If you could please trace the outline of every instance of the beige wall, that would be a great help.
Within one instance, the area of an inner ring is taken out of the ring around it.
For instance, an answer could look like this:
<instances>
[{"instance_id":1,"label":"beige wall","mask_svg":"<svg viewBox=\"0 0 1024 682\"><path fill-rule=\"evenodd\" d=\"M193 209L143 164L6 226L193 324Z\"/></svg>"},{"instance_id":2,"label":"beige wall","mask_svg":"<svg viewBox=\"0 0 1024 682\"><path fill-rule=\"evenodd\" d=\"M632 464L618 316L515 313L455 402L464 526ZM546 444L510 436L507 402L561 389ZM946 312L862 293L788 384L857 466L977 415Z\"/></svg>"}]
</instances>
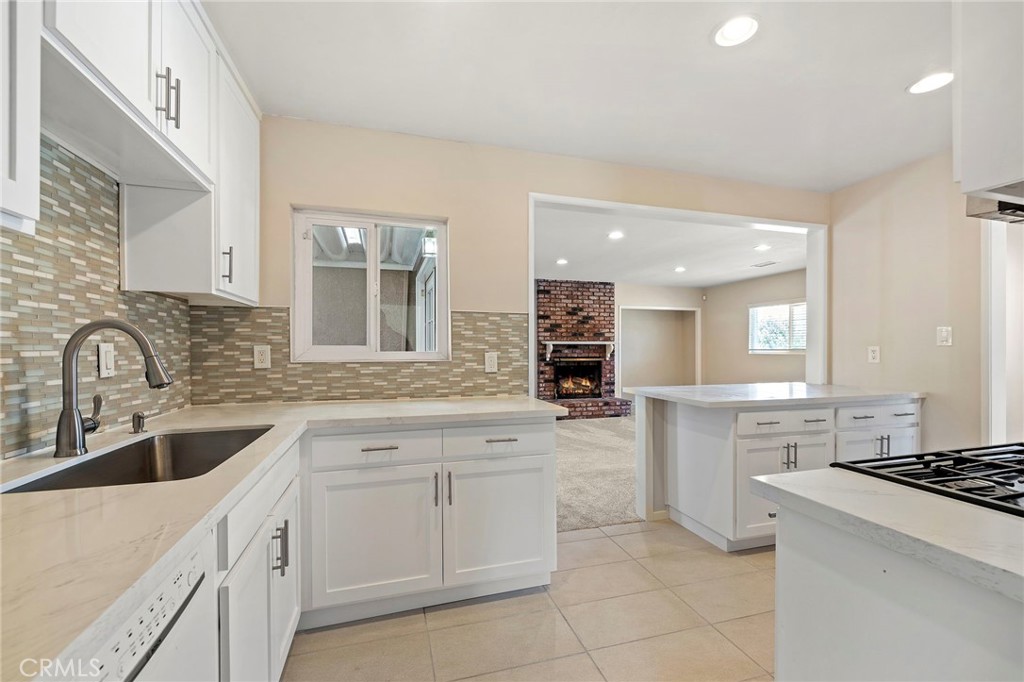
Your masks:
<instances>
[{"instance_id":1,"label":"beige wall","mask_svg":"<svg viewBox=\"0 0 1024 682\"><path fill-rule=\"evenodd\" d=\"M945 154L925 159L832 194L831 316L832 380L837 384L917 390L930 394L924 404L923 449L978 445L981 438L980 285L980 221L965 217L965 200L952 180L951 156ZM953 326L954 346L936 346L936 326ZM881 363L866 363L866 347L880 345Z\"/></svg>"},{"instance_id":2,"label":"beige wall","mask_svg":"<svg viewBox=\"0 0 1024 682\"><path fill-rule=\"evenodd\" d=\"M619 355L619 371L618 384L622 387L690 385L696 383L696 360L695 311L624 309L620 313L621 341L617 351Z\"/></svg>"},{"instance_id":3,"label":"beige wall","mask_svg":"<svg viewBox=\"0 0 1024 682\"><path fill-rule=\"evenodd\" d=\"M636 307L689 308L699 309L702 304L703 289L687 287L657 286L622 283L615 283L615 303L617 308L632 306Z\"/></svg>"},{"instance_id":4,"label":"beige wall","mask_svg":"<svg viewBox=\"0 0 1024 682\"><path fill-rule=\"evenodd\" d=\"M289 306L291 286L291 209L292 205L397 213L448 218L450 222L450 254L451 306L453 310L524 312L528 311L528 193L533 192L826 224L828 217L828 195L716 178L332 125L284 118L265 117L261 129L261 305Z\"/></svg>"},{"instance_id":5,"label":"beige wall","mask_svg":"<svg viewBox=\"0 0 1024 682\"><path fill-rule=\"evenodd\" d=\"M1010 225L1007 229L1007 284L1006 297L1007 319L1007 350L1006 373L1008 378L1007 387L1007 441L1024 441L1024 226Z\"/></svg>"},{"instance_id":6,"label":"beige wall","mask_svg":"<svg viewBox=\"0 0 1024 682\"><path fill-rule=\"evenodd\" d=\"M805 376L805 354L766 355L749 353L748 344L749 305L804 299L806 294L806 274L805 269L707 288L704 292L706 298L703 309L702 324L703 384L803 381Z\"/></svg>"}]
</instances>

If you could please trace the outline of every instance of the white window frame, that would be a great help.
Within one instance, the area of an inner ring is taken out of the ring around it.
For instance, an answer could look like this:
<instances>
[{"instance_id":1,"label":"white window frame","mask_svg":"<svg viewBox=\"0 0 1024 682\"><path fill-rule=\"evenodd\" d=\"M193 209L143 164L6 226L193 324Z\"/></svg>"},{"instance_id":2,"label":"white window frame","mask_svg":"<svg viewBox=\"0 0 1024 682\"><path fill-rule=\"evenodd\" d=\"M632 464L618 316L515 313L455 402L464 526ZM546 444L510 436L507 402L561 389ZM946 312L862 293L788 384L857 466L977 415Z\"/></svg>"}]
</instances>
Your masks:
<instances>
[{"instance_id":1,"label":"white window frame","mask_svg":"<svg viewBox=\"0 0 1024 682\"><path fill-rule=\"evenodd\" d=\"M442 219L427 219L381 214L361 214L356 212L293 209L293 278L291 316L291 361L300 363L311 362L406 362L447 361L451 359L448 263L448 222ZM433 228L437 233L435 326L437 331L436 351L379 351L380 321L379 279L380 268L376 226L382 224L398 227ZM367 229L367 242L365 246L367 257L367 344L359 346L314 345L312 335L313 226L327 223Z\"/></svg>"},{"instance_id":2,"label":"white window frame","mask_svg":"<svg viewBox=\"0 0 1024 682\"><path fill-rule=\"evenodd\" d=\"M769 350L764 350L750 349L750 311L757 308L770 307L785 305L789 306L789 319L790 343L792 339L793 315L793 306L801 304L806 306L807 302L805 298L792 299L768 302L754 303L748 304L747 324L748 332L747 337L748 355L805 355L807 351L806 348L806 336L805 339L805 347L801 349Z\"/></svg>"}]
</instances>

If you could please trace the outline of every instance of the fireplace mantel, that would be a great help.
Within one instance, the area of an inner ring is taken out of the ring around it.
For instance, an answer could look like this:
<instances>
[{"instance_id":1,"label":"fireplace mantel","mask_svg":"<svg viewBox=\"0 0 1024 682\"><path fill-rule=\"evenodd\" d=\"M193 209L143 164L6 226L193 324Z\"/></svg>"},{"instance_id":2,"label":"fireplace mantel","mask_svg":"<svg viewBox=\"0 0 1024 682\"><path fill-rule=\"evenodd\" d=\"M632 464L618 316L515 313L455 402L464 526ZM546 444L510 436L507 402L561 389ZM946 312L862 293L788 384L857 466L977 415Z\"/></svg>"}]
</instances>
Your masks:
<instances>
[{"instance_id":1,"label":"fireplace mantel","mask_svg":"<svg viewBox=\"0 0 1024 682\"><path fill-rule=\"evenodd\" d=\"M604 346L606 350L605 360L610 360L614 349L614 342L590 341L542 341L546 347L546 361L550 362L552 353L555 346Z\"/></svg>"}]
</instances>

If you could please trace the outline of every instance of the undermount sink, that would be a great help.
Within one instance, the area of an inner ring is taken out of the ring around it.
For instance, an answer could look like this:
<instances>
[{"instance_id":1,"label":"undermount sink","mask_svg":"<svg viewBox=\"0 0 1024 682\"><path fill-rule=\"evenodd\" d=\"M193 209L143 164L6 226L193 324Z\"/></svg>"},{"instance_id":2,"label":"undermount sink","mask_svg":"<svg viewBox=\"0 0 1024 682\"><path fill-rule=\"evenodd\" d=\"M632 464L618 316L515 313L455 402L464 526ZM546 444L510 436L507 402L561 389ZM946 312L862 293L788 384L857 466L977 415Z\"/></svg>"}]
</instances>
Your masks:
<instances>
[{"instance_id":1,"label":"undermount sink","mask_svg":"<svg viewBox=\"0 0 1024 682\"><path fill-rule=\"evenodd\" d=\"M99 487L188 479L208 473L270 430L269 425L239 429L174 433L156 435L125 445L91 459L86 460L7 491L7 493Z\"/></svg>"}]
</instances>

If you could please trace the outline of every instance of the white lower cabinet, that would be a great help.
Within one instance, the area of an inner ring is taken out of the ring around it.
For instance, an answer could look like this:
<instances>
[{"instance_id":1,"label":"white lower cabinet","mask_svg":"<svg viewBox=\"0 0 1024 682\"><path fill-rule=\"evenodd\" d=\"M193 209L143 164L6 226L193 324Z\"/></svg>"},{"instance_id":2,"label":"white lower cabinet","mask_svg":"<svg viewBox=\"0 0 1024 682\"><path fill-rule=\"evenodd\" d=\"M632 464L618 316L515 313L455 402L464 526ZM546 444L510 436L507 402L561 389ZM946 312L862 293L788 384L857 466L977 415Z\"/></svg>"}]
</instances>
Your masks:
<instances>
[{"instance_id":1,"label":"white lower cabinet","mask_svg":"<svg viewBox=\"0 0 1024 682\"><path fill-rule=\"evenodd\" d=\"M836 438L836 461L850 461L918 453L918 427L900 427L867 430L843 431L838 432Z\"/></svg>"},{"instance_id":2,"label":"white lower cabinet","mask_svg":"<svg viewBox=\"0 0 1024 682\"><path fill-rule=\"evenodd\" d=\"M297 567L298 479L294 479L222 581L219 588L221 666L220 680L228 681L278 680L298 621L300 602Z\"/></svg>"}]
</instances>

